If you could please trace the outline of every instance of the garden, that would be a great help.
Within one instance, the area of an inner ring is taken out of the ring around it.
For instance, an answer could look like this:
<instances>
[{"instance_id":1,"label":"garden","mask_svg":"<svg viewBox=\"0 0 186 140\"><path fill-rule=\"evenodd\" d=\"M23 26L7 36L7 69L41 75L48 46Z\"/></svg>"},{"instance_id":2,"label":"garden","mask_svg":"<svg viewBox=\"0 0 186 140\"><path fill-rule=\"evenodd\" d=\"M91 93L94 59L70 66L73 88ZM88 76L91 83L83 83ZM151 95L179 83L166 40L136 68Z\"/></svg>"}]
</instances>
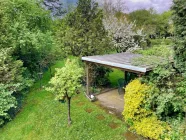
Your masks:
<instances>
[{"instance_id":1,"label":"garden","mask_svg":"<svg viewBox=\"0 0 186 140\"><path fill-rule=\"evenodd\" d=\"M141 139L164 140L182 140L186 139L186 39L185 10L186 2L183 0L173 0L173 4L170 10L162 13L159 13L153 9L145 10L147 9L138 10L128 13L123 12L124 4L119 0L115 3L109 0L105 0L102 7L97 2L90 0L79 0L75 6L64 7L64 4L57 0L52 1L48 0L0 0L0 139L4 140L41 139L57 139L77 140L81 139L104 140L122 139L133 140ZM97 93L110 88L118 89L118 79L126 80L122 87L123 109L120 118L100 105L99 101L91 102L86 96L87 88L97 96ZM93 56L97 57L116 54L129 54L127 53L140 56L131 60L130 63L133 67L149 66L151 69L143 74L132 71L122 70L96 64L89 63L82 61L82 57L86 57ZM87 76L87 70L91 71ZM86 83L88 77L89 83Z\"/></svg>"}]
</instances>

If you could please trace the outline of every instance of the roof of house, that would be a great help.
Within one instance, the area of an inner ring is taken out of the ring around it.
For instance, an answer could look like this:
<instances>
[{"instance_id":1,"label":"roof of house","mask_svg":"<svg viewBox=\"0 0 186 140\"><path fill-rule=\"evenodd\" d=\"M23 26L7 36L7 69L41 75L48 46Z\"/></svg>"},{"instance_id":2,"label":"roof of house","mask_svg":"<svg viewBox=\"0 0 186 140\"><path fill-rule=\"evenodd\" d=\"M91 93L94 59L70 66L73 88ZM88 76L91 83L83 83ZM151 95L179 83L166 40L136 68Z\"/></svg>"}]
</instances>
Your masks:
<instances>
[{"instance_id":1,"label":"roof of house","mask_svg":"<svg viewBox=\"0 0 186 140\"><path fill-rule=\"evenodd\" d=\"M144 65L136 66L132 64L132 60L140 58L142 56L141 54L127 53L116 53L118 54L114 54L100 55L92 56L82 57L82 60L87 62L100 64L101 65L105 65L107 66L116 68L121 69L125 71L133 72L136 73L140 73L145 74L147 72L152 70L152 65Z\"/></svg>"}]
</instances>

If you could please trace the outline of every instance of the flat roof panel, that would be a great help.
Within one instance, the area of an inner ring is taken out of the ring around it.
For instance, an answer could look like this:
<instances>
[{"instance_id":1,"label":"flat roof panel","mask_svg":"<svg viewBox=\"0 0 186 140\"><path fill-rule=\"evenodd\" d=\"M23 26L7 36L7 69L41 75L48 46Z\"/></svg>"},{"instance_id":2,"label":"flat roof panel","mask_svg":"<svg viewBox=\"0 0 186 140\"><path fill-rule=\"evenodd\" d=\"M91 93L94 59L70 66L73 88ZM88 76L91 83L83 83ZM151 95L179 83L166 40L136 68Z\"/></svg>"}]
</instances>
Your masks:
<instances>
[{"instance_id":1,"label":"flat roof panel","mask_svg":"<svg viewBox=\"0 0 186 140\"><path fill-rule=\"evenodd\" d=\"M118 53L116 54L100 55L92 56L82 57L82 60L85 61L95 63L101 64L113 67L116 67L122 69L129 70L142 73L146 73L146 72L151 70L152 68L152 66L143 66L145 65L140 66L136 66L132 65L132 61L135 57L135 59L139 57L139 59L142 55L141 54L125 53Z\"/></svg>"}]
</instances>

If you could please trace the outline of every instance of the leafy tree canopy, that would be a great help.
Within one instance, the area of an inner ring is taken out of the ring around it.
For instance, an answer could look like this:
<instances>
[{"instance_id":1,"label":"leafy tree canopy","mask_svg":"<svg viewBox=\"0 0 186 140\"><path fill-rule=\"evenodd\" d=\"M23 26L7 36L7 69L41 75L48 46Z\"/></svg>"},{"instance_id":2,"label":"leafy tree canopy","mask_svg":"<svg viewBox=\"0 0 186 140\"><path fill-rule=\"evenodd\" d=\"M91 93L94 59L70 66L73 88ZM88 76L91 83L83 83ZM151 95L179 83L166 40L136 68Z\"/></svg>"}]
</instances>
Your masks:
<instances>
[{"instance_id":1,"label":"leafy tree canopy","mask_svg":"<svg viewBox=\"0 0 186 140\"><path fill-rule=\"evenodd\" d=\"M28 68L28 69L32 74L38 71L39 64L47 55L51 50L52 47L54 43L52 36L51 29L52 31L52 21L48 12L41 8L38 2L34 0L29 1L25 0L1 0L0 5L0 23L1 21L0 28L0 48L7 48L11 47L13 51L13 56L17 59L22 60L24 66Z\"/></svg>"},{"instance_id":2,"label":"leafy tree canopy","mask_svg":"<svg viewBox=\"0 0 186 140\"><path fill-rule=\"evenodd\" d=\"M163 35L169 34L167 33L173 34L172 28L171 15L171 11L167 11L161 14L157 14L156 11L155 12L152 8L148 10L144 9L135 11L130 13L129 16L129 20L134 21L135 21L136 25L136 28L144 28L144 31L149 34L157 34L158 36Z\"/></svg>"},{"instance_id":3,"label":"leafy tree canopy","mask_svg":"<svg viewBox=\"0 0 186 140\"><path fill-rule=\"evenodd\" d=\"M109 45L109 42L107 36L107 32L106 32L102 23L103 13L101 12L103 11L98 8L98 4L89 0L79 0L77 7L74 11L69 14L61 21L60 28L57 32L56 36L57 36L58 43L62 49L65 53L72 54L76 56L82 55L86 56L89 55L100 54L104 53L107 49Z\"/></svg>"},{"instance_id":4,"label":"leafy tree canopy","mask_svg":"<svg viewBox=\"0 0 186 140\"><path fill-rule=\"evenodd\" d=\"M13 108L16 108L17 102L16 98L12 95L15 93L19 93L22 90L26 88L32 84L32 81L27 79L23 77L23 73L25 69L24 67L23 69L23 65L22 61L18 60L14 60L11 55L11 48L7 48L9 49L0 49L0 127L4 122L5 120L9 120L11 119L9 114L8 113L9 110Z\"/></svg>"},{"instance_id":5,"label":"leafy tree canopy","mask_svg":"<svg viewBox=\"0 0 186 140\"><path fill-rule=\"evenodd\" d=\"M175 27L175 31L176 41L174 48L175 54L176 66L179 70L181 72L186 72L186 17L185 19L186 11L186 1L184 0L174 0L173 3L174 3L172 8L173 12L173 19Z\"/></svg>"},{"instance_id":6,"label":"leafy tree canopy","mask_svg":"<svg viewBox=\"0 0 186 140\"><path fill-rule=\"evenodd\" d=\"M53 49L54 43L51 30L52 28L51 21L52 21L47 11L41 8L37 0L32 0L29 1L25 0L0 0L0 126L6 121L11 120L10 113L10 109L13 113L12 109L17 107L17 101L23 94L28 88L32 84L32 80L29 79L31 73L33 77L35 73L39 71L39 67L45 62L50 63L49 58L51 57L50 53L51 53Z\"/></svg>"},{"instance_id":7,"label":"leafy tree canopy","mask_svg":"<svg viewBox=\"0 0 186 140\"><path fill-rule=\"evenodd\" d=\"M56 100L62 100L66 99L68 102L68 121L69 125L71 123L70 110L70 103L72 96L78 93L78 90L81 86L81 78L83 75L83 70L79 65L77 60L75 59L72 60L68 59L67 60L65 64L65 67L58 69L56 69L56 71L55 75L50 81L51 87L47 88L47 90L52 92L55 94L56 98Z\"/></svg>"},{"instance_id":8,"label":"leafy tree canopy","mask_svg":"<svg viewBox=\"0 0 186 140\"><path fill-rule=\"evenodd\" d=\"M56 95L56 100L64 99L62 98L67 95L66 94L66 93L71 97L75 94L78 88L81 87L80 80L83 74L83 69L81 68L80 67L77 60L76 59L70 60L69 58L66 62L64 67L56 70L55 76L51 79L49 83L53 86L52 87L47 89L52 92Z\"/></svg>"}]
</instances>

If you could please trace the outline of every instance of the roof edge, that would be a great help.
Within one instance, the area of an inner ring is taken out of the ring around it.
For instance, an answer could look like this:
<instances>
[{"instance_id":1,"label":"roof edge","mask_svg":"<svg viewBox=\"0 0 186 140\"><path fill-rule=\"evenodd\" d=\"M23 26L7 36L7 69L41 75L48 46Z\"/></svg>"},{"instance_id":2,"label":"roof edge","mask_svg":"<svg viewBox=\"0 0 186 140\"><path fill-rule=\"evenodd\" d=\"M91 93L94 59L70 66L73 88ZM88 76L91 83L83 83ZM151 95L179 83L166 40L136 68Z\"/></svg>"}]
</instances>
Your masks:
<instances>
[{"instance_id":1,"label":"roof edge","mask_svg":"<svg viewBox=\"0 0 186 140\"><path fill-rule=\"evenodd\" d=\"M85 61L97 63L106 65L115 67L125 69L127 69L139 72L146 73L148 71L147 68L144 68L130 65L122 64L111 62L110 62L99 60L94 59L86 57L82 57L82 60Z\"/></svg>"}]
</instances>

